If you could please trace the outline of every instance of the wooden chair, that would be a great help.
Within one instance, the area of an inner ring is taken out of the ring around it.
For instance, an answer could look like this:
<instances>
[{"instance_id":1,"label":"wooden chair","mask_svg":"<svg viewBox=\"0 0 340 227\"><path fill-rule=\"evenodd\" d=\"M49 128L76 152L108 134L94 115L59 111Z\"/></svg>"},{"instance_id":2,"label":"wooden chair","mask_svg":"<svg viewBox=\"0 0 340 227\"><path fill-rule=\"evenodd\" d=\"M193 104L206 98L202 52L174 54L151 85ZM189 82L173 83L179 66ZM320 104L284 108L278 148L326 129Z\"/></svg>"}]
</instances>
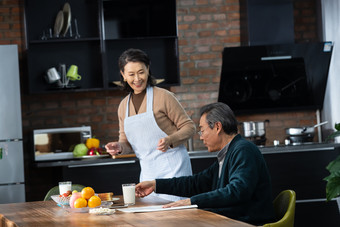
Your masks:
<instances>
[{"instance_id":1,"label":"wooden chair","mask_svg":"<svg viewBox=\"0 0 340 227\"><path fill-rule=\"evenodd\" d=\"M56 187L51 188L47 193L45 196L44 201L52 200L51 195L59 195L59 186L54 186ZM72 184L71 189L73 190L71 191L76 190L80 192L84 187L85 189L85 186L78 184Z\"/></svg>"},{"instance_id":2,"label":"wooden chair","mask_svg":"<svg viewBox=\"0 0 340 227\"><path fill-rule=\"evenodd\" d=\"M295 209L296 198L296 194L295 191L291 190L287 190L280 192L278 196L275 199L273 203L277 221L273 223L269 223L262 226L264 227L294 227Z\"/></svg>"}]
</instances>

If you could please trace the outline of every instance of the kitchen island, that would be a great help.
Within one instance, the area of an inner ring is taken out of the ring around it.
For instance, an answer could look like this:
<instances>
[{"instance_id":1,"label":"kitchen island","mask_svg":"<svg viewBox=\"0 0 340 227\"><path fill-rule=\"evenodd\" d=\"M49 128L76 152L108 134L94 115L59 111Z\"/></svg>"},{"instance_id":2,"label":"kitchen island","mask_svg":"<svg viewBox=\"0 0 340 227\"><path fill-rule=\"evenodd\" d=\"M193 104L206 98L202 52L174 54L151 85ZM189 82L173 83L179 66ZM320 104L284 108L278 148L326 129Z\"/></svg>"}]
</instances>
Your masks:
<instances>
[{"instance_id":1,"label":"kitchen island","mask_svg":"<svg viewBox=\"0 0 340 227\"><path fill-rule=\"evenodd\" d=\"M291 189L295 191L297 196L296 213L295 222L297 226L335 226L340 220L339 212L335 201L325 202L325 190L326 182L322 179L329 174L325 168L328 163L340 154L340 144L332 144L322 143L320 144L311 144L295 146L283 146L259 147L266 161L271 175L273 195L274 197L281 191L287 189ZM139 182L139 174L140 170L139 163L137 158L118 159L104 158L94 159L74 160L36 163L38 169L43 169L50 167L60 168L61 176L60 180L71 180L72 182L95 187L97 191L103 192L112 191L116 194L121 194L121 183ZM189 152L192 166L193 172L196 173L210 166L216 159L217 153L210 153L205 150Z\"/></svg>"}]
</instances>

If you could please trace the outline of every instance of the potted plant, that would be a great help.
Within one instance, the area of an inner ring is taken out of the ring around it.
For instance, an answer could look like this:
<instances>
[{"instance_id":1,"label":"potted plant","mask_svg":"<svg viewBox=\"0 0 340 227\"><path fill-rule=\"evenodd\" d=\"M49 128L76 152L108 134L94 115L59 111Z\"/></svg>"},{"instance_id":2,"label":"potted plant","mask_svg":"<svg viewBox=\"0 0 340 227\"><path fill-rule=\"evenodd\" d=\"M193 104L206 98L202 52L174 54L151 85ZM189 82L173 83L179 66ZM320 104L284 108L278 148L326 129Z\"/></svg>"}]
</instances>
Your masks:
<instances>
[{"instance_id":1,"label":"potted plant","mask_svg":"<svg viewBox=\"0 0 340 227\"><path fill-rule=\"evenodd\" d=\"M330 162L325 168L329 171L330 175L324 178L325 181L327 181L326 188L326 197L327 201L329 201L334 198L337 198L338 207L340 212L340 154L336 159ZM331 134L326 140L327 141L334 138L338 136L340 136L340 123L336 123L335 126L336 131Z\"/></svg>"}]
</instances>

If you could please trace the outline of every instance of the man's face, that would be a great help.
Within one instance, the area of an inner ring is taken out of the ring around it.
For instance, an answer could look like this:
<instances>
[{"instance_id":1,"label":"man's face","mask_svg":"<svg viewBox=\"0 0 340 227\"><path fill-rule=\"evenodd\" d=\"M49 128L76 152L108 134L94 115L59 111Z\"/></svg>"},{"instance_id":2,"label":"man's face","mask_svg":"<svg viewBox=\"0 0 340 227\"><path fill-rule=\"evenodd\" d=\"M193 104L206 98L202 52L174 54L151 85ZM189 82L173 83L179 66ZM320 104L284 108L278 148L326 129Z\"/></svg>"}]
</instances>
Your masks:
<instances>
[{"instance_id":1,"label":"man's face","mask_svg":"<svg viewBox=\"0 0 340 227\"><path fill-rule=\"evenodd\" d=\"M201 118L200 119L199 127L200 133L200 138L203 142L206 147L207 147L209 152L213 152L218 151L220 150L219 135L216 129L216 124L215 124L213 129L211 129L206 121L206 114L203 114Z\"/></svg>"}]
</instances>

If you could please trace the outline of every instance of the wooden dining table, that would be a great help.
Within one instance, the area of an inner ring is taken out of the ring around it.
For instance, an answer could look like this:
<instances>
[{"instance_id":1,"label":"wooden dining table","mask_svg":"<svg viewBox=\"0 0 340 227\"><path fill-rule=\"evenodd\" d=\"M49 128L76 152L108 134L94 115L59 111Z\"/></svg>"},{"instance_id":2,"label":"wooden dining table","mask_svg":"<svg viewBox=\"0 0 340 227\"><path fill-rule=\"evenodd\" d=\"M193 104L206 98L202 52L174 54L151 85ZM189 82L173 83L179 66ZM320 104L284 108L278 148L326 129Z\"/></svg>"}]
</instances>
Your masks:
<instances>
[{"instance_id":1,"label":"wooden dining table","mask_svg":"<svg viewBox=\"0 0 340 227\"><path fill-rule=\"evenodd\" d=\"M54 226L62 227L71 226L79 226L83 227L90 226L92 227L96 226L134 226L151 227L155 226L168 227L172 226L181 227L191 226L200 227L214 226L235 227L251 227L252 225L204 210L196 208L148 212L128 213L120 211L117 208L115 213L108 215L100 215L88 213L80 213L70 212L70 209L60 207L53 201L38 201L36 202L15 203L7 204L0 204L0 227L12 227L21 226L25 227ZM136 198L136 204L128 207L130 208L161 205L167 202L156 197L149 196L144 198ZM122 205L122 197L118 195L119 200L115 201L111 206L117 206Z\"/></svg>"}]
</instances>

